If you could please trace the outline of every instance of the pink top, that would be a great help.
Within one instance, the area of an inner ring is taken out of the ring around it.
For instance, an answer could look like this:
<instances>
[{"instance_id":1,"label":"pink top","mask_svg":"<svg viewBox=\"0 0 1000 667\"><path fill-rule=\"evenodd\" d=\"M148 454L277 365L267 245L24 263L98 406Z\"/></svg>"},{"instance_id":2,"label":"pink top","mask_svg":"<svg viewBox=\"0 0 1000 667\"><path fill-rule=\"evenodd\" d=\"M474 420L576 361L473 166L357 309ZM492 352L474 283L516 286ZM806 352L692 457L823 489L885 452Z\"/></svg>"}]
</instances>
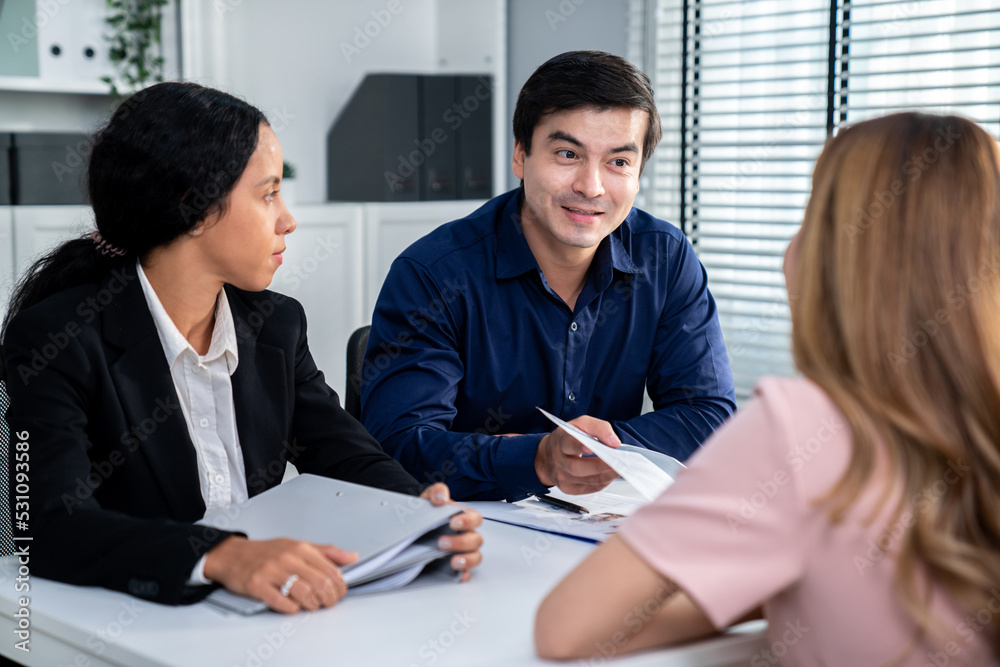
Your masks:
<instances>
[{"instance_id":1,"label":"pink top","mask_svg":"<svg viewBox=\"0 0 1000 667\"><path fill-rule=\"evenodd\" d=\"M675 484L654 502L638 511L622 528L619 535L654 569L676 582L696 601L717 628L724 628L763 603L766 612L770 647L750 660L751 666L780 664L873 666L891 663L908 646L916 628L893 593L894 554L901 532L930 499L916 497L895 522L890 520L895 501L888 502L880 517L866 526L865 519L882 485L871 483L838 526L828 522L828 509L811 503L840 480L852 454L850 430L841 412L820 388L807 379L769 378L759 382L754 398L695 454ZM987 608L970 615L960 614L937 589L932 603L949 636L941 641L919 645L901 664L916 667L1000 664L997 659L988 657L989 626L1000 611L1000 592L996 591ZM924 494L940 493L968 469L960 459L940 483L928 486Z\"/></svg>"}]
</instances>

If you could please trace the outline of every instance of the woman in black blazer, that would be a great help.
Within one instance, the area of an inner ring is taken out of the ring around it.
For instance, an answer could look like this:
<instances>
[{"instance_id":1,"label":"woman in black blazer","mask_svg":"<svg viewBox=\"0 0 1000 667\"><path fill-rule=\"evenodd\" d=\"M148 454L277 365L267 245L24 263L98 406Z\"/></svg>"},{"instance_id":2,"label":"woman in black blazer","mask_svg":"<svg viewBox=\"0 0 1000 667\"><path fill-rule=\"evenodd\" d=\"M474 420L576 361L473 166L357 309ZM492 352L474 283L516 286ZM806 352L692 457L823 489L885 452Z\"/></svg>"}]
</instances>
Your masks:
<instances>
[{"instance_id":1,"label":"woman in black blazer","mask_svg":"<svg viewBox=\"0 0 1000 667\"><path fill-rule=\"evenodd\" d=\"M356 557L334 546L284 540L253 541L236 534L193 525L210 508L224 507L279 484L287 461L302 471L417 495L423 488L343 410L308 351L304 311L295 300L267 290L295 223L281 199L282 151L261 111L225 93L189 83L162 83L138 93L121 104L93 143L87 184L98 227L90 236L65 243L31 267L15 291L3 328L5 372L11 405L7 416L12 436L29 444L30 505L20 505L11 491L11 512L30 510L27 532L15 521L15 535L31 535L31 570L35 575L76 584L103 586L169 605L197 601L216 583L287 613L333 605L347 592L338 568ZM469 511L452 519L452 566L466 573L480 562L479 514ZM421 494L437 504L447 501L447 486L435 483Z\"/></svg>"}]
</instances>

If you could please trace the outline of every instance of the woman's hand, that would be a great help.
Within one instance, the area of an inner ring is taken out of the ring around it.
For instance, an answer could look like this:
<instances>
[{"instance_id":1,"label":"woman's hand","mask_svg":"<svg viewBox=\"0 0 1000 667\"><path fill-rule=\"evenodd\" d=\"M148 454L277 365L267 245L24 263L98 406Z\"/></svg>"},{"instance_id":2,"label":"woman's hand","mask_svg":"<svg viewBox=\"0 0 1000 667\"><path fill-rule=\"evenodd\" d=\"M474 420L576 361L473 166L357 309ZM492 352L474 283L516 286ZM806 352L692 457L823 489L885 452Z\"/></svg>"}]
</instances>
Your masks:
<instances>
[{"instance_id":1,"label":"woman's hand","mask_svg":"<svg viewBox=\"0 0 1000 667\"><path fill-rule=\"evenodd\" d=\"M252 540L239 536L232 536L221 542L207 553L204 570L205 577L222 585L230 591L262 601L277 612L292 614L304 609L311 611L336 604L348 592L338 567L354 562L358 555L331 545L321 545L288 539Z\"/></svg>"},{"instance_id":2,"label":"woman's hand","mask_svg":"<svg viewBox=\"0 0 1000 667\"><path fill-rule=\"evenodd\" d=\"M452 517L449 524L450 528L461 533L457 535L445 536L439 539L439 546L442 550L457 553L451 559L450 563L452 568L463 573L461 578L463 582L468 581L471 575L471 569L479 565L483 557L479 550L483 542L482 536L474 530L482 524L482 517L479 512L466 508L463 513ZM438 506L452 503L447 485L439 482L428 487L422 492L420 497L429 500L433 505Z\"/></svg>"}]
</instances>

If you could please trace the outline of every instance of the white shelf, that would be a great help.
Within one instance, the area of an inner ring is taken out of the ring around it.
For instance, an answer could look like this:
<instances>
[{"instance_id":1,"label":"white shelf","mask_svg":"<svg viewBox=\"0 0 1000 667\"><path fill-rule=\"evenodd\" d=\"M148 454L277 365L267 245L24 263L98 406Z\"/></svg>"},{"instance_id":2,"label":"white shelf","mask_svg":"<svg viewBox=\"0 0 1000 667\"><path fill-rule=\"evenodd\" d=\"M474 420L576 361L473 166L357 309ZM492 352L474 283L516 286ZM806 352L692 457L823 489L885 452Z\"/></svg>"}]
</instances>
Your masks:
<instances>
[{"instance_id":1,"label":"white shelf","mask_svg":"<svg viewBox=\"0 0 1000 667\"><path fill-rule=\"evenodd\" d=\"M0 76L0 90L29 92L107 95L110 91L108 84L98 80L90 81L85 80L69 81L59 81L45 80L35 77Z\"/></svg>"}]
</instances>

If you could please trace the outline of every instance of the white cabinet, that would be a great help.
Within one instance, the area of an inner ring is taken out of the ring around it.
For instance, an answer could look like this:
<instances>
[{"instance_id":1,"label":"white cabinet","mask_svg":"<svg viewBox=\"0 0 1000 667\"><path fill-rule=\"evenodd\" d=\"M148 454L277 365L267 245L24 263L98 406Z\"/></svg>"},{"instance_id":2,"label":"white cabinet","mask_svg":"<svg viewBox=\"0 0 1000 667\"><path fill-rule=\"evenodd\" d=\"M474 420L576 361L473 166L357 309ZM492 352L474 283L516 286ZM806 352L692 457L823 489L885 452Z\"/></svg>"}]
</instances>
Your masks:
<instances>
[{"instance_id":1,"label":"white cabinet","mask_svg":"<svg viewBox=\"0 0 1000 667\"><path fill-rule=\"evenodd\" d=\"M440 225L465 216L480 207L485 202L473 200L457 201L378 203L365 204L365 240L367 267L365 278L365 311L369 322L379 292L392 263L401 252L414 242Z\"/></svg>"},{"instance_id":2,"label":"white cabinet","mask_svg":"<svg viewBox=\"0 0 1000 667\"><path fill-rule=\"evenodd\" d=\"M286 250L283 263L276 273L270 289L293 297L303 305L308 323L309 346L317 366L324 372L328 384L338 392L343 403L346 378L346 346L351 333L366 322L369 315L364 311L363 292L362 206L356 204L334 205L293 205L292 211L297 223L296 231L286 237Z\"/></svg>"},{"instance_id":3,"label":"white cabinet","mask_svg":"<svg viewBox=\"0 0 1000 667\"><path fill-rule=\"evenodd\" d=\"M12 212L14 243L14 269L18 276L36 259L66 240L81 235L94 229L94 218L92 209L87 206L17 206L9 208Z\"/></svg>"}]
</instances>

